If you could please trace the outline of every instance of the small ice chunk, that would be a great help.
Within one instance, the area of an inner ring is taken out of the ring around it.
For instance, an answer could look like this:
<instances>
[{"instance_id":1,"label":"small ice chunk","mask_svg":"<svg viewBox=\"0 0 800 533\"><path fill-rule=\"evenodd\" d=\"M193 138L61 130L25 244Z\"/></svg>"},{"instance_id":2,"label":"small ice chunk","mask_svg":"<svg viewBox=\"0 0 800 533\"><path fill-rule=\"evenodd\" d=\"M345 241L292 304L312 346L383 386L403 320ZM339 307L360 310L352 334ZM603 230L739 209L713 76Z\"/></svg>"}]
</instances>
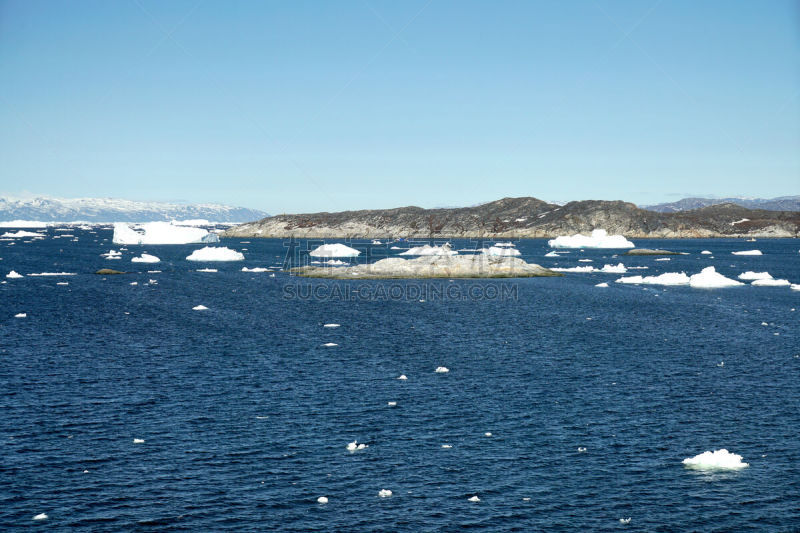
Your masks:
<instances>
[{"instance_id":1,"label":"small ice chunk","mask_svg":"<svg viewBox=\"0 0 800 533\"><path fill-rule=\"evenodd\" d=\"M203 269L199 269L195 270L198 272L211 273L217 273L218 271L218 269L208 268L201 268Z\"/></svg>"},{"instance_id":2,"label":"small ice chunk","mask_svg":"<svg viewBox=\"0 0 800 533\"><path fill-rule=\"evenodd\" d=\"M712 253L713 252L706 250L704 250L700 252L700 254L705 255L711 255Z\"/></svg>"},{"instance_id":3,"label":"small ice chunk","mask_svg":"<svg viewBox=\"0 0 800 533\"><path fill-rule=\"evenodd\" d=\"M336 328L340 327L340 324L332 323L327 323L329 324L324 324L324 326L322 327L329 328Z\"/></svg>"},{"instance_id":4,"label":"small ice chunk","mask_svg":"<svg viewBox=\"0 0 800 533\"><path fill-rule=\"evenodd\" d=\"M161 262L159 258L153 255L145 253L142 253L141 256L131 258L131 262L142 263L156 263Z\"/></svg>"},{"instance_id":5,"label":"small ice chunk","mask_svg":"<svg viewBox=\"0 0 800 533\"><path fill-rule=\"evenodd\" d=\"M732 252L732 255L740 255L755 256L759 256L763 253L759 250L746 250L744 251L738 251Z\"/></svg>"},{"instance_id":6,"label":"small ice chunk","mask_svg":"<svg viewBox=\"0 0 800 533\"><path fill-rule=\"evenodd\" d=\"M476 495L472 495L468 500L468 501L473 502L479 502L481 501L479 497Z\"/></svg>"},{"instance_id":7,"label":"small ice chunk","mask_svg":"<svg viewBox=\"0 0 800 533\"><path fill-rule=\"evenodd\" d=\"M442 255L446 256L453 255L458 255L457 251L453 250L449 243L446 243L441 246L434 246L426 245L419 247L413 247L399 254L402 256L438 256Z\"/></svg>"},{"instance_id":8,"label":"small ice chunk","mask_svg":"<svg viewBox=\"0 0 800 533\"><path fill-rule=\"evenodd\" d=\"M396 379L401 380L406 380L408 379L406 375L402 374L404 375L401 375Z\"/></svg>"},{"instance_id":9,"label":"small ice chunk","mask_svg":"<svg viewBox=\"0 0 800 533\"><path fill-rule=\"evenodd\" d=\"M490 432L486 432L483 434L487 437L491 437L492 435L492 433Z\"/></svg>"},{"instance_id":10,"label":"small ice chunk","mask_svg":"<svg viewBox=\"0 0 800 533\"><path fill-rule=\"evenodd\" d=\"M133 441L134 444L142 444L146 441L144 439L136 438L134 438Z\"/></svg>"},{"instance_id":11,"label":"small ice chunk","mask_svg":"<svg viewBox=\"0 0 800 533\"><path fill-rule=\"evenodd\" d=\"M632 518L630 517L627 518L620 518L619 521L621 524L626 525L630 524Z\"/></svg>"},{"instance_id":12,"label":"small ice chunk","mask_svg":"<svg viewBox=\"0 0 800 533\"><path fill-rule=\"evenodd\" d=\"M206 310L209 308L201 304L191 308L194 310L199 311Z\"/></svg>"},{"instance_id":13,"label":"small ice chunk","mask_svg":"<svg viewBox=\"0 0 800 533\"><path fill-rule=\"evenodd\" d=\"M751 280L772 279L772 275L767 272L758 272L748 271L742 273L738 275L738 279L743 280Z\"/></svg>"},{"instance_id":14,"label":"small ice chunk","mask_svg":"<svg viewBox=\"0 0 800 533\"><path fill-rule=\"evenodd\" d=\"M656 276L631 276L619 278L615 283L632 284L668 285L670 286L685 285L690 285L691 278L682 272L680 273L666 273Z\"/></svg>"},{"instance_id":15,"label":"small ice chunk","mask_svg":"<svg viewBox=\"0 0 800 533\"><path fill-rule=\"evenodd\" d=\"M269 271L267 270L269 269L262 267L256 267L252 268L244 267L240 270L243 272L261 273Z\"/></svg>"},{"instance_id":16,"label":"small ice chunk","mask_svg":"<svg viewBox=\"0 0 800 533\"><path fill-rule=\"evenodd\" d=\"M11 279L17 279L22 278L24 277L12 269L6 276L6 278Z\"/></svg>"},{"instance_id":17,"label":"small ice chunk","mask_svg":"<svg viewBox=\"0 0 800 533\"><path fill-rule=\"evenodd\" d=\"M715 267L711 266L703 269L699 274L695 274L691 276L689 285L694 288L719 288L737 286L742 284L741 282L728 278L716 272Z\"/></svg>"},{"instance_id":18,"label":"small ice chunk","mask_svg":"<svg viewBox=\"0 0 800 533\"><path fill-rule=\"evenodd\" d=\"M323 346L328 347L334 347L339 345L336 343L329 342L324 344L323 345Z\"/></svg>"},{"instance_id":19,"label":"small ice chunk","mask_svg":"<svg viewBox=\"0 0 800 533\"><path fill-rule=\"evenodd\" d=\"M27 314L25 313L18 313L13 316L16 318L23 318L27 317Z\"/></svg>"},{"instance_id":20,"label":"small ice chunk","mask_svg":"<svg viewBox=\"0 0 800 533\"><path fill-rule=\"evenodd\" d=\"M444 444L440 446L443 448L449 449L452 448L452 445L448 444Z\"/></svg>"},{"instance_id":21,"label":"small ice chunk","mask_svg":"<svg viewBox=\"0 0 800 533\"><path fill-rule=\"evenodd\" d=\"M571 236L561 236L548 241L548 245L553 248L634 248L634 244L621 235L608 235L605 229L595 229L590 236L578 234Z\"/></svg>"},{"instance_id":22,"label":"small ice chunk","mask_svg":"<svg viewBox=\"0 0 800 533\"><path fill-rule=\"evenodd\" d=\"M587 450L587 448L585 447L578 447L577 450L580 453L585 453Z\"/></svg>"},{"instance_id":23,"label":"small ice chunk","mask_svg":"<svg viewBox=\"0 0 800 533\"><path fill-rule=\"evenodd\" d=\"M379 491L378 495L379 497L384 498L391 497L393 493L392 492L392 491L387 489L383 489Z\"/></svg>"},{"instance_id":24,"label":"small ice chunk","mask_svg":"<svg viewBox=\"0 0 800 533\"><path fill-rule=\"evenodd\" d=\"M773 287L780 286L791 286L791 284L788 280L784 279L757 279L750 284L753 286L769 286Z\"/></svg>"},{"instance_id":25,"label":"small ice chunk","mask_svg":"<svg viewBox=\"0 0 800 533\"><path fill-rule=\"evenodd\" d=\"M358 449L358 445L357 441L353 441L353 442L348 443L346 447L347 450L353 452L351 451L355 451Z\"/></svg>"},{"instance_id":26,"label":"small ice chunk","mask_svg":"<svg viewBox=\"0 0 800 533\"><path fill-rule=\"evenodd\" d=\"M318 247L308 254L312 257L325 257L329 258L334 257L355 257L360 255L360 251L339 243L334 244L325 244Z\"/></svg>"},{"instance_id":27,"label":"small ice chunk","mask_svg":"<svg viewBox=\"0 0 800 533\"><path fill-rule=\"evenodd\" d=\"M552 251L545 254L545 257L560 257L560 255L554 251Z\"/></svg>"},{"instance_id":28,"label":"small ice chunk","mask_svg":"<svg viewBox=\"0 0 800 533\"><path fill-rule=\"evenodd\" d=\"M448 373L449 371L448 367L440 366L435 369L435 373Z\"/></svg>"},{"instance_id":29,"label":"small ice chunk","mask_svg":"<svg viewBox=\"0 0 800 533\"><path fill-rule=\"evenodd\" d=\"M134 286L138 285L138 282L134 282L136 281L132 282L131 281L130 285Z\"/></svg>"},{"instance_id":30,"label":"small ice chunk","mask_svg":"<svg viewBox=\"0 0 800 533\"><path fill-rule=\"evenodd\" d=\"M685 459L681 462L689 468L700 469L741 469L749 466L749 464L742 461L742 456L737 454L730 453L727 449L720 449L712 452L707 451L693 457Z\"/></svg>"},{"instance_id":31,"label":"small ice chunk","mask_svg":"<svg viewBox=\"0 0 800 533\"><path fill-rule=\"evenodd\" d=\"M40 520L44 520L48 519L48 515L45 513L41 513L36 515L33 517L33 520L39 521Z\"/></svg>"},{"instance_id":32,"label":"small ice chunk","mask_svg":"<svg viewBox=\"0 0 800 533\"><path fill-rule=\"evenodd\" d=\"M327 504L329 500L328 499L328 498L324 496L319 496L316 501L320 504Z\"/></svg>"},{"instance_id":33,"label":"small ice chunk","mask_svg":"<svg viewBox=\"0 0 800 533\"><path fill-rule=\"evenodd\" d=\"M603 283L596 284L595 287L598 287L605 288L609 287L608 283L606 282L601 282Z\"/></svg>"},{"instance_id":34,"label":"small ice chunk","mask_svg":"<svg viewBox=\"0 0 800 533\"><path fill-rule=\"evenodd\" d=\"M387 404L388 406L392 406L392 407L397 405L397 402L395 401L388 401Z\"/></svg>"},{"instance_id":35,"label":"small ice chunk","mask_svg":"<svg viewBox=\"0 0 800 533\"><path fill-rule=\"evenodd\" d=\"M244 255L237 251L224 247L211 247L207 246L193 251L190 255L186 257L186 260L206 262L211 261L237 261L244 260Z\"/></svg>"},{"instance_id":36,"label":"small ice chunk","mask_svg":"<svg viewBox=\"0 0 800 533\"><path fill-rule=\"evenodd\" d=\"M659 258L654 261L671 261L671 258Z\"/></svg>"},{"instance_id":37,"label":"small ice chunk","mask_svg":"<svg viewBox=\"0 0 800 533\"><path fill-rule=\"evenodd\" d=\"M57 282L56 285L61 286L66 286L70 284L67 282Z\"/></svg>"}]
</instances>

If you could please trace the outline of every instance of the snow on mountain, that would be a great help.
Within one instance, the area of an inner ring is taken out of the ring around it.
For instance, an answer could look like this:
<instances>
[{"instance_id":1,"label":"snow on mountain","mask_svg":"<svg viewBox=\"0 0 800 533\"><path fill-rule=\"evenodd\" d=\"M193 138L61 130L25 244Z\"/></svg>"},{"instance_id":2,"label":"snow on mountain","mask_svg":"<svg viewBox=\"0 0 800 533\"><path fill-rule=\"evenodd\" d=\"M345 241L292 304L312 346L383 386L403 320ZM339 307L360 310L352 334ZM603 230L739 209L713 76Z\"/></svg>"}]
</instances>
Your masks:
<instances>
[{"instance_id":1,"label":"snow on mountain","mask_svg":"<svg viewBox=\"0 0 800 533\"><path fill-rule=\"evenodd\" d=\"M774 211L800 211L800 196L784 196L770 199L734 197L724 198L687 198L674 202L645 206L641 207L646 210L669 213L696 209L726 203L731 203L751 209L760 209Z\"/></svg>"},{"instance_id":2,"label":"snow on mountain","mask_svg":"<svg viewBox=\"0 0 800 533\"><path fill-rule=\"evenodd\" d=\"M140 222L203 219L215 222L237 223L257 220L269 215L259 210L216 204L184 204L157 202L144 202L110 198L81 198L69 199L46 197L38 197L31 199L0 198L0 220L23 220L49 222L74 222L78 221L99 222Z\"/></svg>"}]
</instances>

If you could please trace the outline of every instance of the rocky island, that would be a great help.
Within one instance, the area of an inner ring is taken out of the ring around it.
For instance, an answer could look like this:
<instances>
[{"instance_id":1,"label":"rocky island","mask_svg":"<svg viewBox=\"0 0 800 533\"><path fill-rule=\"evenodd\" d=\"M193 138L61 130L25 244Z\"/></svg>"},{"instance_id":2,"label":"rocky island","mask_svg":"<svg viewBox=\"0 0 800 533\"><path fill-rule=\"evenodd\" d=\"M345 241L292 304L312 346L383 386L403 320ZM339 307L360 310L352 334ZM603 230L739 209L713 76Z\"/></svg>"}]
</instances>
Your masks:
<instances>
[{"instance_id":1,"label":"rocky island","mask_svg":"<svg viewBox=\"0 0 800 533\"><path fill-rule=\"evenodd\" d=\"M619 201L579 201L558 205L530 197L506 198L472 207L427 209L414 206L389 209L278 215L239 225L224 232L222 237L255 238L364 238L375 239L398 238L549 238L580 233L588 233L597 228L605 228L609 233L633 238L800 237L800 212L751 209L730 203L711 206L693 210L665 213L642 209L631 203Z\"/></svg>"}]
</instances>

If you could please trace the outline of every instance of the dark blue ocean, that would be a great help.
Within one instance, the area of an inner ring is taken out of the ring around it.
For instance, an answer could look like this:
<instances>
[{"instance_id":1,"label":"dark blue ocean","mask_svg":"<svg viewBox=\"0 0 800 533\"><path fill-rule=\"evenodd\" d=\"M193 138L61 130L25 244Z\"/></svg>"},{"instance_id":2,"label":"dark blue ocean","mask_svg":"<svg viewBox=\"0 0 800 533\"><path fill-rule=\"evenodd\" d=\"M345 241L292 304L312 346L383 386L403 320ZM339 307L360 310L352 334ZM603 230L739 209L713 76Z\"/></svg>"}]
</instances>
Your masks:
<instances>
[{"instance_id":1,"label":"dark blue ocean","mask_svg":"<svg viewBox=\"0 0 800 533\"><path fill-rule=\"evenodd\" d=\"M568 274L563 277L508 280L338 281L299 279L283 272L246 273L241 267L281 267L292 248L279 240L223 240L221 244L243 252L246 261L208 264L184 260L199 245L127 247L119 261L99 256L113 247L110 230L58 232L49 227L46 240L0 240L0 358L0 530L109 531L625 531L800 531L800 290L746 286L716 290L614 284L620 274ZM752 269L800 283L799 240L711 240L635 241L636 245L690 252L663 262L654 257L612 257L614 250L585 250L550 258L544 239L517 242L525 259L548 267L612 264L650 267L626 275L693 274L710 265L730 278ZM751 465L738 471L700 471L684 468L682 459L724 447ZM159 264L130 263L144 250L163 259ZM133 273L103 277L92 273L103 266ZM732 250L761 249L763 256L733 256ZM345 447L354 439L369 446L352 454ZM76 276L37 277L26 274L64 271ZM375 246L377 256L397 253ZM10 269L25 277L7 280ZM455 241L455 249L476 244Z\"/></svg>"}]
</instances>

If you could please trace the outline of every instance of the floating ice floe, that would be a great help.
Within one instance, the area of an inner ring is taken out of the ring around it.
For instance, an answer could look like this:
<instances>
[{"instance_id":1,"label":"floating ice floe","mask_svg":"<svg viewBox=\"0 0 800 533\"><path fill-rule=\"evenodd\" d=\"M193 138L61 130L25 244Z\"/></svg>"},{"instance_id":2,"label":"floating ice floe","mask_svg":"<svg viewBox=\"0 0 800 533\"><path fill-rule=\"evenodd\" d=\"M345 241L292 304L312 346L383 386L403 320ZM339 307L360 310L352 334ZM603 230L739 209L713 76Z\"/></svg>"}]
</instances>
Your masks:
<instances>
[{"instance_id":1,"label":"floating ice floe","mask_svg":"<svg viewBox=\"0 0 800 533\"><path fill-rule=\"evenodd\" d=\"M791 284L790 286L791 290L795 290L800 291L800 284Z\"/></svg>"},{"instance_id":2,"label":"floating ice floe","mask_svg":"<svg viewBox=\"0 0 800 533\"><path fill-rule=\"evenodd\" d=\"M755 256L759 256L763 253L759 250L747 250L745 251L738 251L732 252L732 255L742 255Z\"/></svg>"},{"instance_id":3,"label":"floating ice floe","mask_svg":"<svg viewBox=\"0 0 800 533\"><path fill-rule=\"evenodd\" d=\"M705 255L711 255L712 253L713 252L706 250L704 250L700 252L700 254Z\"/></svg>"},{"instance_id":4,"label":"floating ice floe","mask_svg":"<svg viewBox=\"0 0 800 533\"><path fill-rule=\"evenodd\" d=\"M174 244L216 243L220 241L217 235L201 228L189 227L184 227L166 222L151 222L134 226L124 223L115 223L112 242L116 244L139 245Z\"/></svg>"},{"instance_id":5,"label":"floating ice floe","mask_svg":"<svg viewBox=\"0 0 800 533\"><path fill-rule=\"evenodd\" d=\"M671 258L659 258L654 261L671 261Z\"/></svg>"},{"instance_id":6,"label":"floating ice floe","mask_svg":"<svg viewBox=\"0 0 800 533\"><path fill-rule=\"evenodd\" d=\"M487 249L485 248L481 250L481 252L488 255L497 256L520 256L521 254L518 249L507 247L500 247L496 245L490 247Z\"/></svg>"},{"instance_id":7,"label":"floating ice floe","mask_svg":"<svg viewBox=\"0 0 800 533\"><path fill-rule=\"evenodd\" d=\"M205 310L209 309L207 307L201 304L192 308L192 309L198 311Z\"/></svg>"},{"instance_id":8,"label":"floating ice floe","mask_svg":"<svg viewBox=\"0 0 800 533\"><path fill-rule=\"evenodd\" d=\"M551 270L559 272L589 273L627 273L627 268L623 263L619 263L616 265L605 264L602 268L596 268L590 265L565 268L551 268Z\"/></svg>"},{"instance_id":9,"label":"floating ice floe","mask_svg":"<svg viewBox=\"0 0 800 533\"><path fill-rule=\"evenodd\" d=\"M560 256L557 252L553 251L552 251L545 254L545 257L560 257Z\"/></svg>"},{"instance_id":10,"label":"floating ice floe","mask_svg":"<svg viewBox=\"0 0 800 533\"><path fill-rule=\"evenodd\" d=\"M211 273L217 273L218 271L218 269L210 268L201 268L203 269L199 269L195 270L198 272Z\"/></svg>"},{"instance_id":11,"label":"floating ice floe","mask_svg":"<svg viewBox=\"0 0 800 533\"><path fill-rule=\"evenodd\" d=\"M772 279L772 275L767 272L758 272L748 271L738 275L738 279L743 280L753 280Z\"/></svg>"},{"instance_id":12,"label":"floating ice floe","mask_svg":"<svg viewBox=\"0 0 800 533\"><path fill-rule=\"evenodd\" d=\"M604 273L626 273L627 269L623 263L619 263L616 265L612 265L606 264L598 271Z\"/></svg>"},{"instance_id":13,"label":"floating ice floe","mask_svg":"<svg viewBox=\"0 0 800 533\"><path fill-rule=\"evenodd\" d=\"M453 448L452 447L452 445L448 444L442 444L441 447L447 449Z\"/></svg>"},{"instance_id":14,"label":"floating ice floe","mask_svg":"<svg viewBox=\"0 0 800 533\"><path fill-rule=\"evenodd\" d=\"M141 444L145 443L145 440L143 439L138 438L134 438L133 441L134 444Z\"/></svg>"},{"instance_id":15,"label":"floating ice floe","mask_svg":"<svg viewBox=\"0 0 800 533\"><path fill-rule=\"evenodd\" d=\"M397 402L395 401L388 401L387 404L388 406L393 407L397 405Z\"/></svg>"},{"instance_id":16,"label":"floating ice floe","mask_svg":"<svg viewBox=\"0 0 800 533\"><path fill-rule=\"evenodd\" d=\"M590 266L586 266L566 267L558 268L554 267L549 269L558 272L566 272L585 273L589 273L596 272L596 270L593 266L589 265Z\"/></svg>"},{"instance_id":17,"label":"floating ice floe","mask_svg":"<svg viewBox=\"0 0 800 533\"><path fill-rule=\"evenodd\" d=\"M360 255L360 251L339 243L334 244L325 244L318 247L311 251L309 255L313 257L355 257Z\"/></svg>"},{"instance_id":18,"label":"floating ice floe","mask_svg":"<svg viewBox=\"0 0 800 533\"><path fill-rule=\"evenodd\" d=\"M358 444L356 440L347 444L346 449L351 452L364 449L368 447L369 446L363 443Z\"/></svg>"},{"instance_id":19,"label":"floating ice floe","mask_svg":"<svg viewBox=\"0 0 800 533\"><path fill-rule=\"evenodd\" d=\"M67 282L57 282L56 285L61 286L66 286L70 284Z\"/></svg>"},{"instance_id":20,"label":"floating ice floe","mask_svg":"<svg viewBox=\"0 0 800 533\"><path fill-rule=\"evenodd\" d=\"M404 375L401 375L396 379L401 380L406 380L408 379L406 375L402 374Z\"/></svg>"},{"instance_id":21,"label":"floating ice floe","mask_svg":"<svg viewBox=\"0 0 800 533\"><path fill-rule=\"evenodd\" d=\"M587 450L587 448L585 447L578 447L577 450L580 453L585 453Z\"/></svg>"},{"instance_id":22,"label":"floating ice floe","mask_svg":"<svg viewBox=\"0 0 800 533\"><path fill-rule=\"evenodd\" d=\"M589 259L578 259L578 262L593 262L593 260Z\"/></svg>"},{"instance_id":23,"label":"floating ice floe","mask_svg":"<svg viewBox=\"0 0 800 533\"><path fill-rule=\"evenodd\" d=\"M474 495L469 498L468 497L468 501L473 502L479 502L481 501L479 497L476 495Z\"/></svg>"},{"instance_id":24,"label":"floating ice floe","mask_svg":"<svg viewBox=\"0 0 800 533\"><path fill-rule=\"evenodd\" d=\"M13 270L6 275L6 278L11 279L18 279L23 278L23 276L15 271Z\"/></svg>"},{"instance_id":25,"label":"floating ice floe","mask_svg":"<svg viewBox=\"0 0 800 533\"><path fill-rule=\"evenodd\" d=\"M244 255L237 251L224 247L207 247L195 250L185 260L194 261L200 261L204 262L211 261L237 261L244 260Z\"/></svg>"},{"instance_id":26,"label":"floating ice floe","mask_svg":"<svg viewBox=\"0 0 800 533\"><path fill-rule=\"evenodd\" d=\"M266 272L269 270L267 268L259 267L250 268L246 267L244 267L240 270L244 272L261 273Z\"/></svg>"},{"instance_id":27,"label":"floating ice floe","mask_svg":"<svg viewBox=\"0 0 800 533\"><path fill-rule=\"evenodd\" d=\"M36 221L20 220L14 220L10 221L0 221L0 228L45 228L49 225L45 222Z\"/></svg>"},{"instance_id":28,"label":"floating ice floe","mask_svg":"<svg viewBox=\"0 0 800 533\"><path fill-rule=\"evenodd\" d=\"M767 279L757 279L750 284L753 286L766 286L770 287L787 286L791 286L791 284L788 280L784 279L774 279L771 278Z\"/></svg>"},{"instance_id":29,"label":"floating ice floe","mask_svg":"<svg viewBox=\"0 0 800 533\"><path fill-rule=\"evenodd\" d=\"M382 498L387 498L392 496L392 491L387 489L383 489L379 491L378 496Z\"/></svg>"},{"instance_id":30,"label":"floating ice floe","mask_svg":"<svg viewBox=\"0 0 800 533\"><path fill-rule=\"evenodd\" d=\"M595 287L605 288L609 287L609 286L607 282L603 282L595 285Z\"/></svg>"},{"instance_id":31,"label":"floating ice floe","mask_svg":"<svg viewBox=\"0 0 800 533\"><path fill-rule=\"evenodd\" d=\"M45 513L42 513L35 515L32 519L36 521L49 519L48 518L48 515Z\"/></svg>"},{"instance_id":32,"label":"floating ice floe","mask_svg":"<svg viewBox=\"0 0 800 533\"><path fill-rule=\"evenodd\" d=\"M27 274L27 276L36 277L59 276L72 276L77 275L76 273L64 272L44 272L40 273L33 273Z\"/></svg>"},{"instance_id":33,"label":"floating ice floe","mask_svg":"<svg viewBox=\"0 0 800 533\"><path fill-rule=\"evenodd\" d=\"M20 238L37 237L41 238L44 237L44 234L36 232L32 232L21 230L14 233L10 232L3 233L2 237L7 238Z\"/></svg>"},{"instance_id":34,"label":"floating ice floe","mask_svg":"<svg viewBox=\"0 0 800 533\"><path fill-rule=\"evenodd\" d=\"M327 323L329 324L324 324L323 327L328 328L336 328L340 327L340 324L334 323Z\"/></svg>"},{"instance_id":35,"label":"floating ice floe","mask_svg":"<svg viewBox=\"0 0 800 533\"><path fill-rule=\"evenodd\" d=\"M138 284L138 282L134 282L136 281L132 282L131 281L130 285L135 286L139 285Z\"/></svg>"},{"instance_id":36,"label":"floating ice floe","mask_svg":"<svg viewBox=\"0 0 800 533\"><path fill-rule=\"evenodd\" d=\"M27 314L25 313L18 313L13 316L16 318L26 318L27 316Z\"/></svg>"},{"instance_id":37,"label":"floating ice floe","mask_svg":"<svg viewBox=\"0 0 800 533\"><path fill-rule=\"evenodd\" d=\"M424 256L447 255L458 255L457 251L453 250L449 243L446 243L441 246L424 245L420 247L413 247L399 254L403 256Z\"/></svg>"},{"instance_id":38,"label":"floating ice floe","mask_svg":"<svg viewBox=\"0 0 800 533\"><path fill-rule=\"evenodd\" d=\"M329 500L328 499L328 498L324 496L319 496L316 501L320 504L327 504Z\"/></svg>"},{"instance_id":39,"label":"floating ice floe","mask_svg":"<svg viewBox=\"0 0 800 533\"><path fill-rule=\"evenodd\" d=\"M120 251L114 250L112 249L105 253L99 255L106 258L107 259L121 259L122 254Z\"/></svg>"},{"instance_id":40,"label":"floating ice floe","mask_svg":"<svg viewBox=\"0 0 800 533\"><path fill-rule=\"evenodd\" d=\"M448 367L440 366L436 368L434 372L437 373L448 373L449 371Z\"/></svg>"},{"instance_id":41,"label":"floating ice floe","mask_svg":"<svg viewBox=\"0 0 800 533\"><path fill-rule=\"evenodd\" d=\"M374 240L370 243L373 245L378 246L384 244L379 240Z\"/></svg>"},{"instance_id":42,"label":"floating ice floe","mask_svg":"<svg viewBox=\"0 0 800 533\"><path fill-rule=\"evenodd\" d=\"M323 346L328 347L333 347L338 346L338 344L330 342L323 344Z\"/></svg>"},{"instance_id":43,"label":"floating ice floe","mask_svg":"<svg viewBox=\"0 0 800 533\"><path fill-rule=\"evenodd\" d=\"M483 434L487 437L491 437L493 434L490 432L486 432Z\"/></svg>"},{"instance_id":44,"label":"floating ice floe","mask_svg":"<svg viewBox=\"0 0 800 533\"><path fill-rule=\"evenodd\" d=\"M619 248L634 248L634 244L621 235L608 235L606 230L602 229L596 229L592 231L591 236L577 234L570 236L561 236L548 241L548 245L553 248L604 248L608 249Z\"/></svg>"},{"instance_id":45,"label":"floating ice floe","mask_svg":"<svg viewBox=\"0 0 800 533\"><path fill-rule=\"evenodd\" d=\"M741 469L749 466L749 464L742 461L742 456L737 454L730 453L727 449L720 449L712 452L707 451L693 457L684 459L682 463L689 468L714 470L712 469Z\"/></svg>"},{"instance_id":46,"label":"floating ice floe","mask_svg":"<svg viewBox=\"0 0 800 533\"><path fill-rule=\"evenodd\" d=\"M716 272L715 267L711 266L705 268L699 273L691 276L689 285L694 288L719 288L743 285L741 282L728 278Z\"/></svg>"},{"instance_id":47,"label":"floating ice floe","mask_svg":"<svg viewBox=\"0 0 800 533\"><path fill-rule=\"evenodd\" d=\"M621 278L616 280L616 283L631 284L665 285L675 286L678 285L690 285L690 277L682 272L680 273L666 273L656 276L630 276Z\"/></svg>"},{"instance_id":48,"label":"floating ice floe","mask_svg":"<svg viewBox=\"0 0 800 533\"><path fill-rule=\"evenodd\" d=\"M142 253L140 257L132 257L131 262L144 263L157 263L161 261L158 257L146 253Z\"/></svg>"},{"instance_id":49,"label":"floating ice floe","mask_svg":"<svg viewBox=\"0 0 800 533\"><path fill-rule=\"evenodd\" d=\"M632 518L630 517L627 518L620 518L619 521L621 524L626 525L630 524Z\"/></svg>"}]
</instances>

